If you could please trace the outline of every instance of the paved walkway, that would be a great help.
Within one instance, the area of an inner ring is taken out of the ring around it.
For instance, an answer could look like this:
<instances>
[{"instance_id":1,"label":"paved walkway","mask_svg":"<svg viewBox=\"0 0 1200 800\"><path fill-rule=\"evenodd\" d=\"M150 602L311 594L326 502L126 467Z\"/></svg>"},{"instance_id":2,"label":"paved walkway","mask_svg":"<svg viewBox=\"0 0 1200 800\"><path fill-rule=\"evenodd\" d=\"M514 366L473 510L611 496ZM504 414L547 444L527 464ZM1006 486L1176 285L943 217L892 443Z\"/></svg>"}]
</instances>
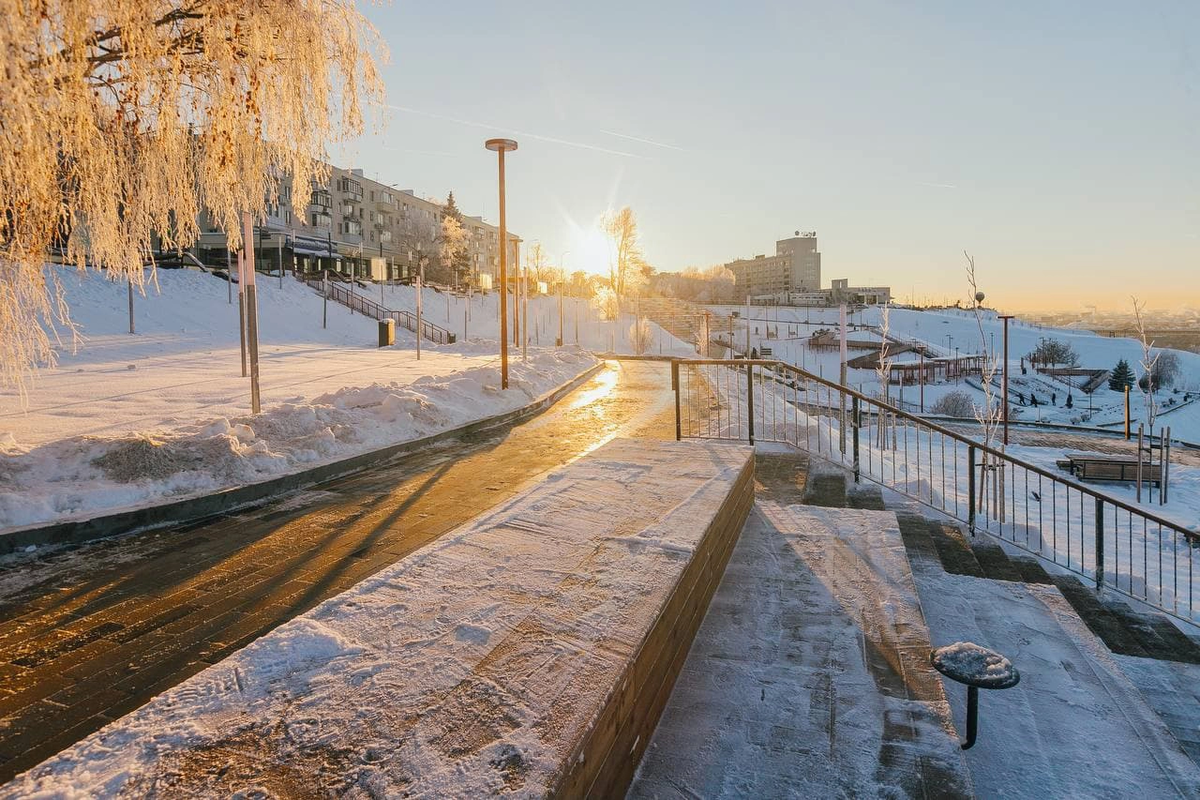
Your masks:
<instances>
[{"instance_id":1,"label":"paved walkway","mask_svg":"<svg viewBox=\"0 0 1200 800\"><path fill-rule=\"evenodd\" d=\"M548 470L575 459L616 436L673 437L673 408L667 366L651 362L611 362L608 368L539 417L519 425L482 434L406 458L404 462L335 481L257 509L188 526L105 541L54 554L6 559L0 576L0 783L68 746L265 633L513 495Z\"/></svg>"},{"instance_id":2,"label":"paved walkway","mask_svg":"<svg viewBox=\"0 0 1200 800\"><path fill-rule=\"evenodd\" d=\"M1009 444L1060 449L1066 452L1096 452L1112 454L1135 455L1137 450L1136 431L1131 442L1119 437L1094 434L1033 430L1026 428L1010 427ZM1171 449L1171 463L1200 467L1200 451L1177 446ZM949 428L966 436L979 437L979 425L950 424Z\"/></svg>"}]
</instances>

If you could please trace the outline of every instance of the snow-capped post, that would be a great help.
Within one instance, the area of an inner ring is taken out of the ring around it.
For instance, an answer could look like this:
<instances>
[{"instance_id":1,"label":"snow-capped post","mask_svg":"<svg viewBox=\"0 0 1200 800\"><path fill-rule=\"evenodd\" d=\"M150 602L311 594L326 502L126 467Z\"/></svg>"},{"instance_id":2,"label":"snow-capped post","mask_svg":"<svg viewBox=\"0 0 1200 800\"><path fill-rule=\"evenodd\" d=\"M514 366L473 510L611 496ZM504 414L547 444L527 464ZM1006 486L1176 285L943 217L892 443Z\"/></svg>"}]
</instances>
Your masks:
<instances>
[{"instance_id":1,"label":"snow-capped post","mask_svg":"<svg viewBox=\"0 0 1200 800\"><path fill-rule=\"evenodd\" d=\"M254 255L253 247L246 248L245 267L246 278L245 295L246 319L246 336L250 367L251 397L252 413L256 415L261 412L259 386L258 340L256 291ZM253 243L253 222L250 212L243 212L243 240L248 243Z\"/></svg>"}]
</instances>

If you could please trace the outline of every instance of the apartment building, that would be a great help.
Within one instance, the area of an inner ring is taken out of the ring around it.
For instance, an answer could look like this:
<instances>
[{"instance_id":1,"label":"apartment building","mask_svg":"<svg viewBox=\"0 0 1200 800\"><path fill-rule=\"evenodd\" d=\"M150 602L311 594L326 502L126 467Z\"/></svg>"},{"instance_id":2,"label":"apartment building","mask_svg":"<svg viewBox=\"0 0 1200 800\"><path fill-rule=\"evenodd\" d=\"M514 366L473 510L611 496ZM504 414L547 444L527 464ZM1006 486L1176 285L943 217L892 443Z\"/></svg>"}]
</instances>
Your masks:
<instances>
[{"instance_id":1,"label":"apartment building","mask_svg":"<svg viewBox=\"0 0 1200 800\"><path fill-rule=\"evenodd\" d=\"M304 272L327 270L370 280L406 280L418 274L422 261L428 274L437 263L443 206L438 202L421 198L411 189L399 189L365 177L363 170L332 167L327 181L308 186L308 200L303 217L293 213L293 193L300 190L286 177L281 179L278 202L269 204L265 218L255 227L254 247L258 269L268 271L283 269ZM464 217L471 274L455 276L454 282L464 285L498 285L499 229L477 217ZM205 264L224 265L228 261L226 236L205 212L200 218L201 236L192 252ZM520 238L509 231L510 263L518 263Z\"/></svg>"},{"instance_id":2,"label":"apartment building","mask_svg":"<svg viewBox=\"0 0 1200 800\"><path fill-rule=\"evenodd\" d=\"M735 260L725 265L735 277L735 294L740 302L751 296L778 295L791 292L815 292L821 289L821 255L818 249L816 232L796 232L794 237L777 241L775 255L758 255L752 258Z\"/></svg>"}]
</instances>

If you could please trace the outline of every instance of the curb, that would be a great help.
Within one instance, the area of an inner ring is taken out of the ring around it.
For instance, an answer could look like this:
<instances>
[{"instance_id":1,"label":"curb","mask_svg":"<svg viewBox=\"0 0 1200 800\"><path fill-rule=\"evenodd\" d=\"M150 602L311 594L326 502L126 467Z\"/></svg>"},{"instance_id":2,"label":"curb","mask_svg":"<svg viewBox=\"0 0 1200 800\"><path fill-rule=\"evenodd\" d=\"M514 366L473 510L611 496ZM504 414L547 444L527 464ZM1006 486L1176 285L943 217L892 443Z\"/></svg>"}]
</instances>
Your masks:
<instances>
[{"instance_id":1,"label":"curb","mask_svg":"<svg viewBox=\"0 0 1200 800\"><path fill-rule=\"evenodd\" d=\"M77 543L172 525L194 522L256 505L286 493L365 470L445 440L510 424L539 414L588 380L605 366L602 362L589 368L571 380L522 407L424 437L407 441L298 472L279 476L260 482L158 505L112 513L88 519L15 529L0 535L0 555L10 554L31 545L56 545Z\"/></svg>"}]
</instances>

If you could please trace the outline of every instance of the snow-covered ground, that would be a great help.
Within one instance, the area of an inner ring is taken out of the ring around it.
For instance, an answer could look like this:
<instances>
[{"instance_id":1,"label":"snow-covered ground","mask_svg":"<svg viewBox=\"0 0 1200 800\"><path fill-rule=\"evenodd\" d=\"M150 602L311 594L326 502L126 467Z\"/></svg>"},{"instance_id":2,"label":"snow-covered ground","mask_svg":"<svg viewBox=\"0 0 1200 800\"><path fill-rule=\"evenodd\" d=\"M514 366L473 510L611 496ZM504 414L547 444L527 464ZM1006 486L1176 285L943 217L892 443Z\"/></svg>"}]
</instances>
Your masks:
<instances>
[{"instance_id":1,"label":"snow-covered ground","mask_svg":"<svg viewBox=\"0 0 1200 800\"><path fill-rule=\"evenodd\" d=\"M276 796L424 797L544 796L562 779L563 762L581 743L674 591L711 521L717 517L752 454L746 447L614 440L511 500L271 632L248 646L0 788L0 797L59 796L267 797Z\"/></svg>"},{"instance_id":2,"label":"snow-covered ground","mask_svg":"<svg viewBox=\"0 0 1200 800\"><path fill-rule=\"evenodd\" d=\"M1026 374L1021 373L1021 358L1035 349L1044 337L1069 343L1078 355L1080 369L1112 369L1121 358L1140 376L1143 345L1135 339L1106 337L1087 331L1046 327L1012 319L1009 325L1011 419L1097 427L1121 425L1124 419L1124 393L1110 390L1106 383L1090 397L1059 379L1036 375L1026 364ZM773 356L832 380L839 376L840 356L837 350L813 351L806 340L818 329L838 329L838 309L751 307L750 342L754 348L771 347ZM1003 324L992 311L984 312L982 337L973 311L951 309L921 311L893 308L888 313L888 331L895 339L924 342L942 356L993 353L1002 358ZM1200 401L1182 405L1185 394L1200 395L1200 354L1175 350L1182 371L1174 386L1156 392L1159 415L1156 427L1170 425L1173 438L1200 443ZM965 391L981 406L985 396L975 381L950 381L924 386L925 410L950 391ZM882 322L882 308L869 307L850 316L852 341L879 339L868 329L878 329ZM849 370L848 383L872 395L880 391L875 370ZM919 408L920 386L891 387L890 397L908 410ZM1131 415L1134 427L1145 418L1145 398L1136 387L1131 394ZM1014 393L1034 391L1042 404L1037 408L1019 406ZM734 342L739 351L745 348L746 326L740 319L734 326ZM745 317L745 306L711 307L720 314L735 311ZM869 351L851 350L850 359ZM1072 396L1073 408L1066 407L1068 393ZM1050 394L1056 394L1056 404L1050 405ZM714 331L728 337L728 331Z\"/></svg>"},{"instance_id":3,"label":"snow-covered ground","mask_svg":"<svg viewBox=\"0 0 1200 800\"><path fill-rule=\"evenodd\" d=\"M321 297L294 279L259 278L262 416L250 416L249 381L241 376L237 305L228 304L228 284L214 276L193 270L160 270L157 287L135 298L136 334L128 334L127 290L96 275L62 274L72 315L83 337L74 349L65 341L57 367L40 372L24 398L11 389L0 394L0 531L170 500L257 481L419 437L516 408L570 380L596 363L591 355L576 347L531 349L528 363L513 357L509 391L500 392L497 342L481 337L439 347L425 342L418 362L412 335L400 330L396 347L377 348L377 324ZM427 292L431 322L444 321L436 315L438 293ZM488 298L478 298L477 318L486 319Z\"/></svg>"}]
</instances>

